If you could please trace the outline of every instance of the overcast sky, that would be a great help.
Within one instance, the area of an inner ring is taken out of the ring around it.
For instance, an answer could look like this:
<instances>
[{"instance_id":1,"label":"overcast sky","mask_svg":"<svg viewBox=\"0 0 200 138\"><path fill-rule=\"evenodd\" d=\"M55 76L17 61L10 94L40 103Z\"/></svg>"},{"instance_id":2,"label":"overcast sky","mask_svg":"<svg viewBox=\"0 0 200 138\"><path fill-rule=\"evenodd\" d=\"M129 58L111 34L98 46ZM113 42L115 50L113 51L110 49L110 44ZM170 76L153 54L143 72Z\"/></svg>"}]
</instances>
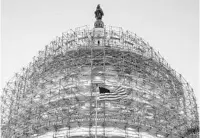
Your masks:
<instances>
[{"instance_id":1,"label":"overcast sky","mask_svg":"<svg viewBox=\"0 0 200 138\"><path fill-rule=\"evenodd\" d=\"M199 73L199 33L199 23L198 0L2 0L2 32L1 61L2 65L1 70L1 85L5 86L6 82L13 77L15 72L19 72L22 67L27 66L34 56L56 37L61 35L64 31L85 25L89 25L92 27L95 20L94 12L98 3L100 4L104 12L103 22L107 25L118 26L135 33L145 39L152 46L166 59L173 69L182 74L185 79L190 83L195 92L197 97L200 97L199 90L199 79L198 81Z\"/></svg>"}]
</instances>

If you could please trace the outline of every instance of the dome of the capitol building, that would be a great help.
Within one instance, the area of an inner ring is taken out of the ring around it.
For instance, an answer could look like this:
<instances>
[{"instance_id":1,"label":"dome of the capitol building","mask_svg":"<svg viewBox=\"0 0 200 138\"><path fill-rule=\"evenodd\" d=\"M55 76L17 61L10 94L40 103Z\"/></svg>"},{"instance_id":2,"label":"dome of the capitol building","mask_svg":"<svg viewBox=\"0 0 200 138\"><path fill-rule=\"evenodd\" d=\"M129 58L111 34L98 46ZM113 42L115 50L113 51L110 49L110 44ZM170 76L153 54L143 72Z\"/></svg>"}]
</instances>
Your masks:
<instances>
[{"instance_id":1,"label":"dome of the capitol building","mask_svg":"<svg viewBox=\"0 0 200 138\"><path fill-rule=\"evenodd\" d=\"M95 17L94 27L84 26L65 32L47 45L28 66L14 76L3 89L1 97L1 134L2 138L199 138L199 118L196 100L193 90L189 84L181 74L177 73L157 51L147 42L144 39L129 31L124 31L121 27L107 26L103 23L104 11L98 4L94 13Z\"/></svg>"}]
</instances>

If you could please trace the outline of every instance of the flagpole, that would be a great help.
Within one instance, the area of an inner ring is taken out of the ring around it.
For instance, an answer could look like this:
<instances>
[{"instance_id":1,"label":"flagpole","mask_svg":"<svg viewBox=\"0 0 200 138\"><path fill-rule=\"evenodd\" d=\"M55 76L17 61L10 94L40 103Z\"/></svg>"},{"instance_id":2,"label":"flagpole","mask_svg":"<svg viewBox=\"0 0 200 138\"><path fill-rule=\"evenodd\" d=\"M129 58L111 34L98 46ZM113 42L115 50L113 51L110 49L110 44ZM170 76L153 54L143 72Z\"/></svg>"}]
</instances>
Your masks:
<instances>
[{"instance_id":1,"label":"flagpole","mask_svg":"<svg viewBox=\"0 0 200 138\"><path fill-rule=\"evenodd\" d=\"M96 112L95 125L96 126L95 129L95 138L97 138L97 93L96 95Z\"/></svg>"}]
</instances>

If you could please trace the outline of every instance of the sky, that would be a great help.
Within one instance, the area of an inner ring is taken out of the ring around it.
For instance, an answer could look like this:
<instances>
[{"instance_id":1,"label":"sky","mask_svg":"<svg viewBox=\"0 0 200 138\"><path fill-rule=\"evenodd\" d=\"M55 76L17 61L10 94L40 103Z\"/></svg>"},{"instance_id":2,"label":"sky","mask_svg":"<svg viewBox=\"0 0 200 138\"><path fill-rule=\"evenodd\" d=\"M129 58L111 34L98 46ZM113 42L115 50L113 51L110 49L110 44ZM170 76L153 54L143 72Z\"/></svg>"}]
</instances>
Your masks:
<instances>
[{"instance_id":1,"label":"sky","mask_svg":"<svg viewBox=\"0 0 200 138\"><path fill-rule=\"evenodd\" d=\"M1 86L4 87L7 81L8 81L13 77L15 73L20 71L22 67L26 67L33 59L37 54L39 50L43 50L47 44L57 36L61 36L61 33L70 29L74 29L81 26L88 25L92 28L95 20L94 12L96 9L97 4L100 4L104 12L103 20L105 25L117 26L135 33L146 41L163 56L168 63L190 83L194 91L199 103L200 98L199 85L199 5L198 0L2 0L1 7Z\"/></svg>"}]
</instances>

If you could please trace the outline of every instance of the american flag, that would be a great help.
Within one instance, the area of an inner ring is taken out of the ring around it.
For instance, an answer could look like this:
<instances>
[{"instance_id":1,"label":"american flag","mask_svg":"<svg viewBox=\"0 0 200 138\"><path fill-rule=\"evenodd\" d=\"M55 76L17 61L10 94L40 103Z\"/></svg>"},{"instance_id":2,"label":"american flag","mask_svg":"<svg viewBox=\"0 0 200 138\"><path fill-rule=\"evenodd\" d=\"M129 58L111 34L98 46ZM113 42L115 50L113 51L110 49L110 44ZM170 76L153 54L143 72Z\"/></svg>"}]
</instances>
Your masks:
<instances>
[{"instance_id":1,"label":"american flag","mask_svg":"<svg viewBox=\"0 0 200 138\"><path fill-rule=\"evenodd\" d=\"M125 88L124 88L120 86L117 87L117 88L112 91L109 90L105 88L101 87L99 87L99 90L100 94L99 99L100 101L105 100L110 100L110 101L114 100L118 100L122 98L126 98L124 97L128 96L128 94Z\"/></svg>"}]
</instances>

